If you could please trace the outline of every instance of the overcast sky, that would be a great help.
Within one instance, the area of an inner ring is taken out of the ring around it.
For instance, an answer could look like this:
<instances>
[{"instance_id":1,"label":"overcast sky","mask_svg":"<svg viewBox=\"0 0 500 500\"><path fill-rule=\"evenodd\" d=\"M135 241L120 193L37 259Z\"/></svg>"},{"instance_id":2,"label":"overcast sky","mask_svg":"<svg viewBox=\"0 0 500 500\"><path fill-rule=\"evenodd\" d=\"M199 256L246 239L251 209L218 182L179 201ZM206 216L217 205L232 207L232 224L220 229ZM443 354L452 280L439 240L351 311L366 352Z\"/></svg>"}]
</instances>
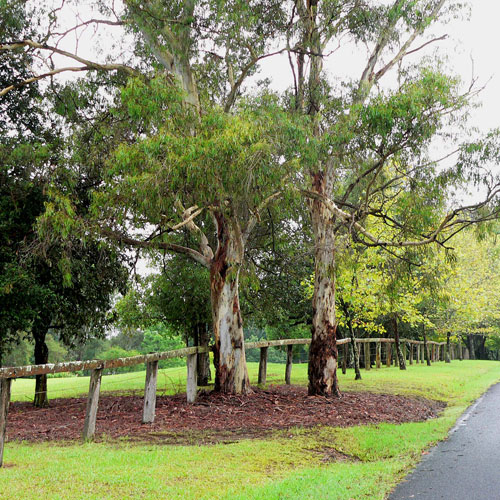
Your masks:
<instances>
[{"instance_id":1,"label":"overcast sky","mask_svg":"<svg viewBox=\"0 0 500 500\"><path fill-rule=\"evenodd\" d=\"M489 82L479 98L483 105L480 109L475 110L472 117L473 124L483 129L500 127L500 29L499 25L500 13L500 0L470 0L471 10L471 20L456 20L445 26L434 26L433 33L438 36L448 33L449 39L439 42L439 52L448 55L452 69L466 82L470 81L472 73L472 59L474 62L474 74L478 79L478 86ZM330 75L359 77L366 60L362 47L353 48L346 47L330 58L327 68ZM275 88L286 87L292 82L287 57L265 59L261 76L272 76ZM97 56L94 42L85 35L79 46L80 53L92 59L102 59L102 54ZM86 0L81 0L74 6L69 5L64 24L70 26L74 25L74 12L86 10ZM438 47L436 43L426 49L425 53L430 56ZM61 0L54 0L58 5ZM66 41L72 46L71 40Z\"/></svg>"},{"instance_id":2,"label":"overcast sky","mask_svg":"<svg viewBox=\"0 0 500 500\"><path fill-rule=\"evenodd\" d=\"M472 10L470 21L456 22L449 26L450 39L444 44L458 74L465 78L470 78L471 70L471 56L474 61L474 73L484 84L491 78L479 99L483 104L482 108L474 111L473 124L485 129L500 127L500 29L499 25L500 13L500 2L496 0L471 0Z\"/></svg>"}]
</instances>

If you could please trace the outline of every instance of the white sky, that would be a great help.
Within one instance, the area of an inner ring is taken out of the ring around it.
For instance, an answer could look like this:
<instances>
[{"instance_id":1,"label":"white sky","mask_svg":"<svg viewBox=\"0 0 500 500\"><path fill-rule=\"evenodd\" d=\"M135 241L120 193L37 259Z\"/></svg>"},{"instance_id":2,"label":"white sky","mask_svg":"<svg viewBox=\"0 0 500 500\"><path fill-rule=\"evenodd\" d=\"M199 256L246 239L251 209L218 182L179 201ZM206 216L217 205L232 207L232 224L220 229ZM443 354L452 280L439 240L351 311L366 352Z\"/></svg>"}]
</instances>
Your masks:
<instances>
[{"instance_id":1,"label":"white sky","mask_svg":"<svg viewBox=\"0 0 500 500\"><path fill-rule=\"evenodd\" d=\"M455 20L444 26L435 25L432 32L437 36L448 34L448 39L430 45L422 51L416 54L416 58L423 55L432 56L437 50L440 55L448 57L451 71L462 78L465 85L469 85L473 74L477 81L477 87L487 84L477 100L483 104L479 109L474 110L471 119L471 124L483 130L500 127L500 29L498 23L500 16L500 0L471 0L471 15L469 20ZM359 78L366 62L366 54L363 47L346 46L328 59L324 66L330 75L349 76ZM288 60L286 56L264 60L262 76L273 75L274 85L282 90L289 85L291 76ZM414 47L419 46L426 39L414 43ZM385 75L386 81L391 76Z\"/></svg>"},{"instance_id":2,"label":"white sky","mask_svg":"<svg viewBox=\"0 0 500 500\"><path fill-rule=\"evenodd\" d=\"M480 82L485 83L491 78L486 88L480 96L480 101L484 104L481 108L474 111L472 118L473 124L483 129L487 129L500 127L500 59L499 55L500 43L500 31L498 21L500 17L500 3L496 0L471 0L472 8L470 21L455 22L449 27L450 40L443 43L443 47L449 54L457 73L465 79L470 78L471 72L471 56L474 61L474 70L475 76L480 78Z\"/></svg>"},{"instance_id":3,"label":"white sky","mask_svg":"<svg viewBox=\"0 0 500 500\"><path fill-rule=\"evenodd\" d=\"M484 104L481 108L474 111L471 120L472 124L484 130L500 126L500 30L498 23L500 16L500 0L470 0L471 8L471 20L456 20L445 26L435 26L433 32L438 36L449 34L448 39L429 46L426 50L418 54L418 58L424 53L431 56L437 48L440 53L448 55L451 68L467 83L471 80L473 59L474 63L474 74L478 79L478 85L489 83L478 99ZM359 77L366 61L363 47L346 47L332 56L325 66L331 75ZM261 76L272 76L274 87L284 89L292 83L287 56L269 58L263 62ZM106 37L95 44L97 37L90 37L93 29L88 29L79 46L79 53L85 57L102 61L105 54L103 50L109 49L103 41ZM76 13L84 11L80 18L95 17L102 17L95 14L88 16L88 0L80 0L75 2L77 6L68 5L63 23L67 26L74 25ZM70 51L74 50L74 39L70 37L64 44ZM52 0L56 4L60 4L60 0ZM71 73L63 78L72 78Z\"/></svg>"}]
</instances>

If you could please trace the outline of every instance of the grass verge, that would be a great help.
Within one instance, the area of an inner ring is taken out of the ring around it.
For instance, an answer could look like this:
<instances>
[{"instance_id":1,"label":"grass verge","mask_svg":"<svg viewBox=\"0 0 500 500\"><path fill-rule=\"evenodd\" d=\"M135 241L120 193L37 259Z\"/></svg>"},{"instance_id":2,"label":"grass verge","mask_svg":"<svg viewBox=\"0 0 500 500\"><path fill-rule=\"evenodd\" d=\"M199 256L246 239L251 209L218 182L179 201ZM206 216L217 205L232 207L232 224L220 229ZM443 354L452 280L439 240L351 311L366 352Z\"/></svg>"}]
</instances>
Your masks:
<instances>
[{"instance_id":1,"label":"grass verge","mask_svg":"<svg viewBox=\"0 0 500 500\"><path fill-rule=\"evenodd\" d=\"M426 422L397 425L387 424L347 428L318 427L313 429L295 429L278 432L264 440L246 440L235 443L206 446L171 446L129 443L125 440L72 445L7 443L4 459L8 467L0 470L0 495L2 499L29 499L40 497L55 499L151 499L155 498L186 499L383 499L429 446L445 437L449 429L466 407L491 385L500 380L500 363L481 361L456 361L449 365L438 363L430 367L412 365L405 373L393 368L363 372L362 382L354 382L352 371L340 377L341 389L346 390L363 390L430 397L446 401L448 406L440 417ZM144 375L139 373L103 377L103 390L133 391L142 389ZM86 393L88 381L83 378L49 379L49 389L53 395L75 395ZM25 399L30 391L29 381L17 381L13 388L14 399ZM164 370L166 376L177 380L174 390L182 388L185 368ZM294 365L292 383L306 383L307 365ZM282 382L284 374L284 365L268 365L270 381ZM250 377L255 383L257 364L250 364ZM167 384L159 392L169 392Z\"/></svg>"}]
</instances>

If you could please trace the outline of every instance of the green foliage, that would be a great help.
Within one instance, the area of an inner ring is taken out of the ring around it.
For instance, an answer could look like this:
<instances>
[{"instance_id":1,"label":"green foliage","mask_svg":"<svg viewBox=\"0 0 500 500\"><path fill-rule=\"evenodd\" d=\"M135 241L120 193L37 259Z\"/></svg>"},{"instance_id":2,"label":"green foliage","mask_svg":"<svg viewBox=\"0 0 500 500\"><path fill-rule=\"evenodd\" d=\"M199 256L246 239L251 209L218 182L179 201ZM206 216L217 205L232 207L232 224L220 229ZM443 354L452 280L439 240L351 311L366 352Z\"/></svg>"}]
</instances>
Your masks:
<instances>
[{"instance_id":1,"label":"green foliage","mask_svg":"<svg viewBox=\"0 0 500 500\"><path fill-rule=\"evenodd\" d=\"M440 332L445 333L449 332L454 336L462 334L498 334L500 321L499 282L500 269L498 263L499 249L496 239L489 238L479 241L471 230L462 233L454 239L454 252L456 259L453 266L449 268L448 272L442 274L442 284L448 299L436 313Z\"/></svg>"},{"instance_id":2,"label":"green foliage","mask_svg":"<svg viewBox=\"0 0 500 500\"><path fill-rule=\"evenodd\" d=\"M105 189L94 192L92 212L98 221L112 221L117 228L132 223L137 227L144 227L144 221L164 228L182 221L178 206L179 201L185 206L216 207L224 213L237 215L243 226L262 201L282 187L283 179L298 167L295 160L282 161L292 153L295 141L302 131L271 99L265 96L242 107L237 115L229 115L216 108L206 110L199 120L185 112L175 114L176 120L167 113L153 112L151 116L152 124L137 123L135 114L118 110L133 128L137 127L137 136L134 141L123 143L116 149L104 172ZM123 97L125 108L150 106L150 102L157 103L156 86L141 88L138 96L129 86ZM161 99L160 104L170 110L170 101ZM151 129L144 136L143 125Z\"/></svg>"},{"instance_id":3,"label":"green foliage","mask_svg":"<svg viewBox=\"0 0 500 500\"><path fill-rule=\"evenodd\" d=\"M47 345L49 352L49 363L58 363L68 361L69 357L68 356L68 349L54 338L54 336L50 334L47 334L45 341Z\"/></svg>"},{"instance_id":4,"label":"green foliage","mask_svg":"<svg viewBox=\"0 0 500 500\"><path fill-rule=\"evenodd\" d=\"M108 360L136 356L142 354L138 351L130 350L125 350L117 346L115 346L101 353L100 354L100 358L104 360ZM105 370L107 374L124 373L142 371L144 368L140 365L133 365L131 366L127 366L114 369Z\"/></svg>"},{"instance_id":5,"label":"green foliage","mask_svg":"<svg viewBox=\"0 0 500 500\"><path fill-rule=\"evenodd\" d=\"M140 347L141 353L145 354L153 352L161 352L184 348L185 344L182 338L161 324L157 324L157 325L150 327L144 331L144 337ZM184 366L185 360L178 358L172 358L174 359L163 360L159 362L159 368L166 368L178 366Z\"/></svg>"}]
</instances>

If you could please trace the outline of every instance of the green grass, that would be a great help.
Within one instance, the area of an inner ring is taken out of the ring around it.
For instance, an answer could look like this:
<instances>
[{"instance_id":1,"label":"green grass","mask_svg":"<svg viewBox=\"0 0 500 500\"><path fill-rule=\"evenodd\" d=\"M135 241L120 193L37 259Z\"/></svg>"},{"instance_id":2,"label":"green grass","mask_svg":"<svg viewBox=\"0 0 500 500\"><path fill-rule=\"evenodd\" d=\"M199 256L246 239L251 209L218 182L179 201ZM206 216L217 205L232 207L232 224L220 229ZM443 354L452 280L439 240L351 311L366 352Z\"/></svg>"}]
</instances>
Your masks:
<instances>
[{"instance_id":1,"label":"green grass","mask_svg":"<svg viewBox=\"0 0 500 500\"><path fill-rule=\"evenodd\" d=\"M500 380L500 363L480 361L455 361L450 365L438 363L431 367L410 365L407 372L384 368L363 373L362 382L354 382L352 372L340 377L341 389L346 390L365 390L431 397L445 401L449 404L441 417L426 422L397 425L383 424L342 429L326 427L283 431L263 440L245 440L237 443L206 446L135 445L126 441L67 445L7 443L4 460L12 466L0 470L0 497L6 500L42 497L53 499L160 499L383 499L391 489L418 460L425 449L446 436L449 429L466 407L492 384ZM144 373L132 373L103 377L103 389L131 391L142 389ZM83 394L87 391L88 378L49 379L49 391L55 396ZM185 369L174 368L162 371L164 378L175 382L165 382L160 391L178 390L183 384ZM30 395L32 381L17 381L13 388L14 399L24 399ZM325 449L334 448L348 457L346 461L325 463ZM292 383L306 383L307 365L294 365ZM270 381L282 382L284 375L284 365L268 365ZM254 382L257 374L257 364L250 364L250 376Z\"/></svg>"}]
</instances>

